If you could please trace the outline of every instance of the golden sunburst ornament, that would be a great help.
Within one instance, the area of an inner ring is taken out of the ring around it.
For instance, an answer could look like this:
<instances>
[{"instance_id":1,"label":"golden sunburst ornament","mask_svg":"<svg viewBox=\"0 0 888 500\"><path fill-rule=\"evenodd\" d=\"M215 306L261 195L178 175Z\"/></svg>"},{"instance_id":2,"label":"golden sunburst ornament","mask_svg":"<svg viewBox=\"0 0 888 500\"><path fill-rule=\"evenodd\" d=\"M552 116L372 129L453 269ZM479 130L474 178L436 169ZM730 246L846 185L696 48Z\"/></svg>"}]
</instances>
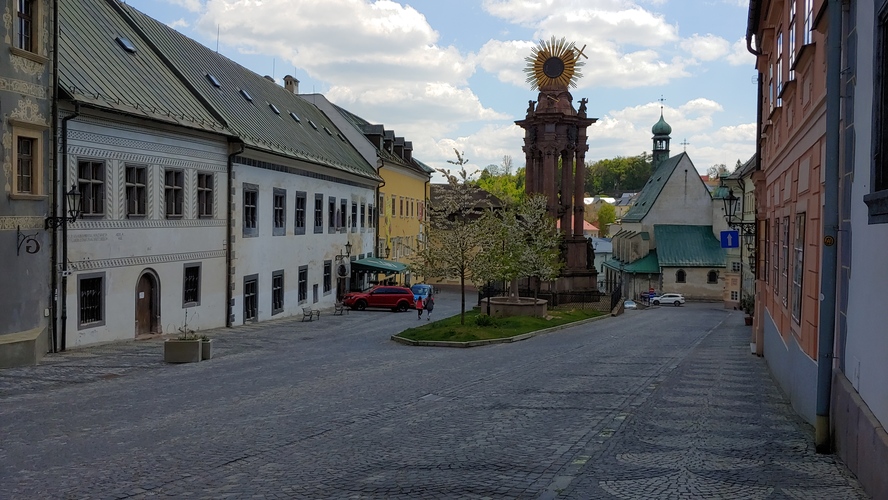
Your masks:
<instances>
[{"instance_id":1,"label":"golden sunburst ornament","mask_svg":"<svg viewBox=\"0 0 888 500\"><path fill-rule=\"evenodd\" d=\"M531 84L531 90L541 89L545 87L576 87L576 80L581 76L579 69L584 63L578 60L580 56L586 57L582 49L577 49L574 42L567 43L565 38L557 39L553 36L549 41L541 40L537 46L533 48L530 56L524 59L528 63L524 70L527 75L526 81Z\"/></svg>"}]
</instances>

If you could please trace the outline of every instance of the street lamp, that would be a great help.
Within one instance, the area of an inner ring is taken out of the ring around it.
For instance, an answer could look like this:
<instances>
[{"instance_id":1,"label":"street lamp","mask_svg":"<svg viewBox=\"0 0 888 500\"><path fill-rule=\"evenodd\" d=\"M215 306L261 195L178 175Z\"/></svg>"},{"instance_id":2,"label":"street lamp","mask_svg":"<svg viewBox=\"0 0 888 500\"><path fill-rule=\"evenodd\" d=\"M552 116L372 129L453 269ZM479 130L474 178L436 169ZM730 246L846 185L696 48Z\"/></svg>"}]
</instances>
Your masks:
<instances>
[{"instance_id":1,"label":"street lamp","mask_svg":"<svg viewBox=\"0 0 888 500\"><path fill-rule=\"evenodd\" d=\"M347 242L345 246L346 253L345 255L346 257L350 257L352 246L353 245L349 242Z\"/></svg>"},{"instance_id":2,"label":"street lamp","mask_svg":"<svg viewBox=\"0 0 888 500\"><path fill-rule=\"evenodd\" d=\"M389 259L391 253L391 249L389 245L388 244L385 248L385 258L388 259Z\"/></svg>"},{"instance_id":3,"label":"street lamp","mask_svg":"<svg viewBox=\"0 0 888 500\"><path fill-rule=\"evenodd\" d=\"M75 222L81 213L82 195L78 190L76 184L72 184L71 190L66 193L66 198L69 216L48 216L45 220L45 229L62 227L66 224Z\"/></svg>"}]
</instances>

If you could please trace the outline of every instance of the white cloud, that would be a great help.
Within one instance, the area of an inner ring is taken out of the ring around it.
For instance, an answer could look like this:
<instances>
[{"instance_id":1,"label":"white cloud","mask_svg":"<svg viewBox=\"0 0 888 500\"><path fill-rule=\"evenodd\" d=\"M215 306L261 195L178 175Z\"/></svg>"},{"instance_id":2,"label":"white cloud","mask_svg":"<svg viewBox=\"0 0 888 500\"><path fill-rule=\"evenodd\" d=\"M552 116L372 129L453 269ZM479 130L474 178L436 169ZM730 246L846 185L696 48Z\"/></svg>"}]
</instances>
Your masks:
<instances>
[{"instance_id":1,"label":"white cloud","mask_svg":"<svg viewBox=\"0 0 888 500\"><path fill-rule=\"evenodd\" d=\"M755 56L750 53L747 48L746 38L741 38L732 45L730 54L727 55L727 60L730 64L735 66L746 65L752 68L755 63Z\"/></svg>"},{"instance_id":2,"label":"white cloud","mask_svg":"<svg viewBox=\"0 0 888 500\"><path fill-rule=\"evenodd\" d=\"M689 38L682 40L680 44L681 48L687 51L695 58L704 61L712 61L723 57L731 50L730 43L726 40L720 37L710 34L703 35L695 34Z\"/></svg>"},{"instance_id":3,"label":"white cloud","mask_svg":"<svg viewBox=\"0 0 888 500\"><path fill-rule=\"evenodd\" d=\"M191 12L200 12L204 8L202 0L167 0L168 3L182 7Z\"/></svg>"},{"instance_id":4,"label":"white cloud","mask_svg":"<svg viewBox=\"0 0 888 500\"><path fill-rule=\"evenodd\" d=\"M169 27L176 30L180 30L180 31L185 28L187 28L191 25L183 18L181 18L168 24Z\"/></svg>"}]
</instances>

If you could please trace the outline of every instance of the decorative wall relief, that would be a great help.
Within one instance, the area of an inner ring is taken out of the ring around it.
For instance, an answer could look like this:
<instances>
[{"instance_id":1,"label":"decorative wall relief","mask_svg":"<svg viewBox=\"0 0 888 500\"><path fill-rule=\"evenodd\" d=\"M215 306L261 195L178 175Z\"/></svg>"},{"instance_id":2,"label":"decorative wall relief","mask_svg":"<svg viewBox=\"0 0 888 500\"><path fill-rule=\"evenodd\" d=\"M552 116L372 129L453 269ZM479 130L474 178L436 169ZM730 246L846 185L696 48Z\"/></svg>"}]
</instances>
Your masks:
<instances>
[{"instance_id":1,"label":"decorative wall relief","mask_svg":"<svg viewBox=\"0 0 888 500\"><path fill-rule=\"evenodd\" d=\"M10 119L15 119L44 127L48 127L49 125L46 118L40 111L39 105L33 100L29 98L26 98L19 101L17 107L9 116Z\"/></svg>"},{"instance_id":2,"label":"decorative wall relief","mask_svg":"<svg viewBox=\"0 0 888 500\"><path fill-rule=\"evenodd\" d=\"M10 54L10 61L12 64L16 71L22 72L30 76L36 76L44 71L44 64L14 54Z\"/></svg>"},{"instance_id":3,"label":"decorative wall relief","mask_svg":"<svg viewBox=\"0 0 888 500\"><path fill-rule=\"evenodd\" d=\"M0 77L0 91L12 92L33 97L37 99L47 99L48 91L46 86L35 84L21 80L4 78Z\"/></svg>"},{"instance_id":4,"label":"decorative wall relief","mask_svg":"<svg viewBox=\"0 0 888 500\"><path fill-rule=\"evenodd\" d=\"M7 2L6 8L4 12L3 19L6 30L4 40L7 45L11 45L12 21L12 17L9 6L9 2Z\"/></svg>"}]
</instances>

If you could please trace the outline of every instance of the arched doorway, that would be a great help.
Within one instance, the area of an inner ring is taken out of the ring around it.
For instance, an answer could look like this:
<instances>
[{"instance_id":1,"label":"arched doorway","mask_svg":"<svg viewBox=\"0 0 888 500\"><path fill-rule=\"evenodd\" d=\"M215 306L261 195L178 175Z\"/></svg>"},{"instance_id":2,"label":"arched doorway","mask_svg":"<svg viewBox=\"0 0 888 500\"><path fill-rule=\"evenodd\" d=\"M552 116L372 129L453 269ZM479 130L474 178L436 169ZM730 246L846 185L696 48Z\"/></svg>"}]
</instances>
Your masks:
<instances>
[{"instance_id":1,"label":"arched doorway","mask_svg":"<svg viewBox=\"0 0 888 500\"><path fill-rule=\"evenodd\" d=\"M135 297L135 336L155 334L160 332L159 326L160 322L159 280L153 270L147 269L141 275L137 283Z\"/></svg>"}]
</instances>

